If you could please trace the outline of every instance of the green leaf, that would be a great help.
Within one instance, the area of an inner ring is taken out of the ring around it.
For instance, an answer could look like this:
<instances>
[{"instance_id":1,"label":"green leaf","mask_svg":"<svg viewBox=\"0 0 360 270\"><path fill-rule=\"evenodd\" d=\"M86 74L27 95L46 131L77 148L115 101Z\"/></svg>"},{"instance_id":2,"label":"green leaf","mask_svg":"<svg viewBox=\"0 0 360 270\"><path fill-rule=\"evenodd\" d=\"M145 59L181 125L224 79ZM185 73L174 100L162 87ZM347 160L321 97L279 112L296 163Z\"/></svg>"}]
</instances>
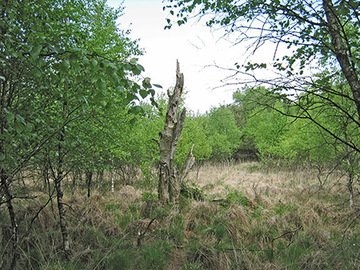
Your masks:
<instances>
[{"instance_id":1,"label":"green leaf","mask_svg":"<svg viewBox=\"0 0 360 270\"><path fill-rule=\"evenodd\" d=\"M138 64L136 64L136 68L140 70L141 71L145 71L144 67L142 65Z\"/></svg>"},{"instance_id":2,"label":"green leaf","mask_svg":"<svg viewBox=\"0 0 360 270\"><path fill-rule=\"evenodd\" d=\"M140 95L143 99L146 98L147 94L148 96L148 91L144 90L140 90L139 93Z\"/></svg>"},{"instance_id":3,"label":"green leaf","mask_svg":"<svg viewBox=\"0 0 360 270\"><path fill-rule=\"evenodd\" d=\"M130 94L128 94L126 98L123 100L124 104L124 105L128 105L129 104L133 101L136 100L138 100L138 97L134 95Z\"/></svg>"},{"instance_id":4,"label":"green leaf","mask_svg":"<svg viewBox=\"0 0 360 270\"><path fill-rule=\"evenodd\" d=\"M163 87L161 85L157 84L153 84L154 87L161 88L162 90Z\"/></svg>"},{"instance_id":5,"label":"green leaf","mask_svg":"<svg viewBox=\"0 0 360 270\"><path fill-rule=\"evenodd\" d=\"M129 62L134 65L137 63L138 59L139 58L131 58Z\"/></svg>"},{"instance_id":6,"label":"green leaf","mask_svg":"<svg viewBox=\"0 0 360 270\"><path fill-rule=\"evenodd\" d=\"M76 100L79 102L84 101L87 105L88 103L88 102L85 96L81 94L79 94L78 96L77 94Z\"/></svg>"},{"instance_id":7,"label":"green leaf","mask_svg":"<svg viewBox=\"0 0 360 270\"><path fill-rule=\"evenodd\" d=\"M177 22L178 26L180 26L185 23L184 22L183 20L178 20Z\"/></svg>"},{"instance_id":8,"label":"green leaf","mask_svg":"<svg viewBox=\"0 0 360 270\"><path fill-rule=\"evenodd\" d=\"M65 59L65 61L64 59L62 63L63 67L67 68L66 69L70 67L70 63L69 60Z\"/></svg>"},{"instance_id":9,"label":"green leaf","mask_svg":"<svg viewBox=\"0 0 360 270\"><path fill-rule=\"evenodd\" d=\"M141 72L141 70L137 68L137 65L132 71L134 75L139 75Z\"/></svg>"},{"instance_id":10,"label":"green leaf","mask_svg":"<svg viewBox=\"0 0 360 270\"><path fill-rule=\"evenodd\" d=\"M140 89L140 86L136 83L134 83L132 87L131 88L131 89L133 93L137 93Z\"/></svg>"},{"instance_id":11,"label":"green leaf","mask_svg":"<svg viewBox=\"0 0 360 270\"><path fill-rule=\"evenodd\" d=\"M145 88L151 88L152 86L150 82L150 78L146 77L146 79L145 77L142 83L142 86Z\"/></svg>"},{"instance_id":12,"label":"green leaf","mask_svg":"<svg viewBox=\"0 0 360 270\"><path fill-rule=\"evenodd\" d=\"M7 122L10 122L14 120L15 116L12 112L7 111L5 118L6 118Z\"/></svg>"},{"instance_id":13,"label":"green leaf","mask_svg":"<svg viewBox=\"0 0 360 270\"><path fill-rule=\"evenodd\" d=\"M93 60L92 58L91 63L94 68L97 67L98 63L94 58Z\"/></svg>"},{"instance_id":14,"label":"green leaf","mask_svg":"<svg viewBox=\"0 0 360 270\"><path fill-rule=\"evenodd\" d=\"M82 52L82 49L74 47L74 48L69 49L74 52Z\"/></svg>"},{"instance_id":15,"label":"green leaf","mask_svg":"<svg viewBox=\"0 0 360 270\"><path fill-rule=\"evenodd\" d=\"M96 85L96 87L102 91L105 91L106 89L106 84L102 79L98 79L100 80L97 80Z\"/></svg>"},{"instance_id":16,"label":"green leaf","mask_svg":"<svg viewBox=\"0 0 360 270\"><path fill-rule=\"evenodd\" d=\"M97 104L101 104L101 103L104 99L104 94L103 96L102 92L99 92L95 95L94 100Z\"/></svg>"},{"instance_id":17,"label":"green leaf","mask_svg":"<svg viewBox=\"0 0 360 270\"><path fill-rule=\"evenodd\" d=\"M118 83L119 79L116 73L114 71L110 76L113 81L115 84L116 86Z\"/></svg>"},{"instance_id":18,"label":"green leaf","mask_svg":"<svg viewBox=\"0 0 360 270\"><path fill-rule=\"evenodd\" d=\"M33 47L31 51L30 52L31 57L35 59L36 57L37 59L41 51L42 47L42 45L38 45L34 47Z\"/></svg>"},{"instance_id":19,"label":"green leaf","mask_svg":"<svg viewBox=\"0 0 360 270\"><path fill-rule=\"evenodd\" d=\"M75 63L78 59L78 56L74 53L70 54L70 55L69 59L71 63Z\"/></svg>"},{"instance_id":20,"label":"green leaf","mask_svg":"<svg viewBox=\"0 0 360 270\"><path fill-rule=\"evenodd\" d=\"M90 82L93 84L95 84L99 79L98 73L96 73L92 75L90 79Z\"/></svg>"},{"instance_id":21,"label":"green leaf","mask_svg":"<svg viewBox=\"0 0 360 270\"><path fill-rule=\"evenodd\" d=\"M25 125L26 125L25 119L20 115L17 114L15 117L16 121L20 122Z\"/></svg>"},{"instance_id":22,"label":"green leaf","mask_svg":"<svg viewBox=\"0 0 360 270\"><path fill-rule=\"evenodd\" d=\"M159 105L152 96L150 99L152 105L153 105L158 108L159 106Z\"/></svg>"},{"instance_id":23,"label":"green leaf","mask_svg":"<svg viewBox=\"0 0 360 270\"><path fill-rule=\"evenodd\" d=\"M117 86L115 89L116 91L120 93L124 93L125 91L125 87L121 86Z\"/></svg>"},{"instance_id":24,"label":"green leaf","mask_svg":"<svg viewBox=\"0 0 360 270\"><path fill-rule=\"evenodd\" d=\"M143 109L139 106L134 106L130 108L129 112L135 114L143 113Z\"/></svg>"},{"instance_id":25,"label":"green leaf","mask_svg":"<svg viewBox=\"0 0 360 270\"><path fill-rule=\"evenodd\" d=\"M129 62L130 64L135 65L136 65L136 64L139 59L140 58L133 57L135 58L131 58Z\"/></svg>"},{"instance_id":26,"label":"green leaf","mask_svg":"<svg viewBox=\"0 0 360 270\"><path fill-rule=\"evenodd\" d=\"M0 76L0 80L4 80L5 81L6 80L4 76Z\"/></svg>"},{"instance_id":27,"label":"green leaf","mask_svg":"<svg viewBox=\"0 0 360 270\"><path fill-rule=\"evenodd\" d=\"M14 122L14 125L13 126L15 130L18 134L22 133L23 129L23 125L19 122Z\"/></svg>"}]
</instances>

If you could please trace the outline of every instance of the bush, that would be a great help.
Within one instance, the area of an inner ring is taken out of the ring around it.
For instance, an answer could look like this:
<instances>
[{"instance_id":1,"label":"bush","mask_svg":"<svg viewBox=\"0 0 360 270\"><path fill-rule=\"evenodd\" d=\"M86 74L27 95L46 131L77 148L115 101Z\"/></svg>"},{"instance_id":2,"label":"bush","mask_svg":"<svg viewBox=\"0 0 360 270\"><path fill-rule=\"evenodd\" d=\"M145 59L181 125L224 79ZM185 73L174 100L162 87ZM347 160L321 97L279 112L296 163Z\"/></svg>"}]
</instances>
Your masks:
<instances>
[{"instance_id":1,"label":"bush","mask_svg":"<svg viewBox=\"0 0 360 270\"><path fill-rule=\"evenodd\" d=\"M202 201L205 199L206 195L204 194L204 190L197 186L195 183L189 184L189 182L183 182L181 185L181 195L182 195L187 198L196 199L194 200Z\"/></svg>"}]
</instances>

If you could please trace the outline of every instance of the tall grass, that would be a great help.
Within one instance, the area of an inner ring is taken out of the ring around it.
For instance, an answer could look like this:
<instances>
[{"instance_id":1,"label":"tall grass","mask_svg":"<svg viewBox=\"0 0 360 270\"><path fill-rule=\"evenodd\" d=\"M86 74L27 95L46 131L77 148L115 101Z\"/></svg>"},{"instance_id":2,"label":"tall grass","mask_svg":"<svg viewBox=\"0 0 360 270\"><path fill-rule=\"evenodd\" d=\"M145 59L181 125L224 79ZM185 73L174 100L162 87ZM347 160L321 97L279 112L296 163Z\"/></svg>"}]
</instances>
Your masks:
<instances>
[{"instance_id":1,"label":"tall grass","mask_svg":"<svg viewBox=\"0 0 360 270\"><path fill-rule=\"evenodd\" d=\"M69 262L65 260L60 251L61 237L57 223L57 217L50 204L42 210L22 244L22 253L18 265L19 269L355 269L360 267L359 196L355 197L354 208L350 209L347 202L348 198L345 180L335 173L328 179L325 185L319 188L317 172L308 168L274 167L267 167L259 163L243 163L226 165L204 165L198 173L194 172L189 175L187 183L190 187L181 199L179 208L160 206L148 190L126 186L118 186L114 193L103 191L99 193L95 191L90 202L85 193L72 196L70 191L66 196L67 212L72 252ZM30 223L28 219L47 200L46 196L40 196L35 200L18 208L24 215L23 227ZM188 196L191 189L201 194L202 201L195 200L193 196ZM6 239L2 232L1 237Z\"/></svg>"}]
</instances>

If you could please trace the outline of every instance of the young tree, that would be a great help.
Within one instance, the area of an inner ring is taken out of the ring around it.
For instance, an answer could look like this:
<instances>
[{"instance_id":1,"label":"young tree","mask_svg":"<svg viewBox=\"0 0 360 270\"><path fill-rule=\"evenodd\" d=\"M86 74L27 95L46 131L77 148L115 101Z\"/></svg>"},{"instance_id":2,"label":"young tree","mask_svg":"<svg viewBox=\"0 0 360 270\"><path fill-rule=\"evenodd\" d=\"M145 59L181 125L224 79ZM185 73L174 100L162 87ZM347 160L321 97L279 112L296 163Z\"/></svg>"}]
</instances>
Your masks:
<instances>
[{"instance_id":1,"label":"young tree","mask_svg":"<svg viewBox=\"0 0 360 270\"><path fill-rule=\"evenodd\" d=\"M54 1L44 0L26 1L1 1L0 6L0 120L0 154L1 166L0 170L1 192L5 198L0 204L7 206L12 236L8 239L12 249L3 261L2 268L14 269L19 255L19 228L14 201L28 196L19 189L15 180L21 170L27 169L30 162L35 161L42 150L46 155L49 166L37 166L51 168L56 190L62 238L62 248L66 257L71 251L64 209L62 184L67 173L80 159L69 159L76 156L77 149L85 143L91 145L98 137L89 142L85 141L79 132L84 131L85 126L88 134L92 128L97 129L94 119L104 116L103 111L107 111L111 106L134 107L134 100L154 94L148 79L142 85L133 79L143 71L136 58L129 59L132 55L141 53L136 44L128 38L126 33L117 29L115 20L120 16L122 10L115 10L105 6L105 1L99 0ZM87 151L91 158L84 161L93 161L95 157L94 151Z\"/></svg>"},{"instance_id":2,"label":"young tree","mask_svg":"<svg viewBox=\"0 0 360 270\"><path fill-rule=\"evenodd\" d=\"M212 108L207 116L206 123L206 127L205 131L210 145L212 149L212 153L211 155L214 160L220 161L224 161L231 158L232 154L237 150L240 144L241 131L239 129L236 124L234 115L230 109L224 106L217 108Z\"/></svg>"},{"instance_id":3,"label":"young tree","mask_svg":"<svg viewBox=\"0 0 360 270\"><path fill-rule=\"evenodd\" d=\"M195 116L188 113L186 120L183 130L182 135L179 141L179 149L176 158L176 163L181 167L186 161L188 154L194 144L193 154L196 160L201 161L208 160L210 157L212 152L212 148L205 133L205 129L203 121L205 121L205 116Z\"/></svg>"}]
</instances>

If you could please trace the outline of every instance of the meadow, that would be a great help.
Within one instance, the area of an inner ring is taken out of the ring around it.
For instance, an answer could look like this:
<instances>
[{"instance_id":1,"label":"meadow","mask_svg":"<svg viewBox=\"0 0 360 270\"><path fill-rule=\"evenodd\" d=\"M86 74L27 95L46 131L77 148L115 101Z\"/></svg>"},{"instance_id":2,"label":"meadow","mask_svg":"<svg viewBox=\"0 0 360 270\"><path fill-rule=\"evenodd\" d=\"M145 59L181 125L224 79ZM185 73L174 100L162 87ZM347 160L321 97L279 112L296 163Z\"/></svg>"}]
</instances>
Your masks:
<instances>
[{"instance_id":1,"label":"meadow","mask_svg":"<svg viewBox=\"0 0 360 270\"><path fill-rule=\"evenodd\" d=\"M60 247L61 235L57 220L55 200L45 204L50 198L43 192L37 190L35 199L15 205L22 217L21 225L28 230L18 265L19 269L199 269L355 269L360 267L360 235L358 218L359 197L355 196L354 205L350 209L346 180L339 170L328 174L327 170L319 171L309 166L272 165L255 162L207 165L192 170L183 188L179 206L162 206L156 201L155 182L153 191L149 189L149 180L139 174L129 185L120 185L116 180L115 191L111 192L111 184L106 173L103 183L97 183L91 198L87 198L86 189L79 186L74 190L66 186L64 196L72 253L69 260L63 258Z\"/></svg>"}]
</instances>

